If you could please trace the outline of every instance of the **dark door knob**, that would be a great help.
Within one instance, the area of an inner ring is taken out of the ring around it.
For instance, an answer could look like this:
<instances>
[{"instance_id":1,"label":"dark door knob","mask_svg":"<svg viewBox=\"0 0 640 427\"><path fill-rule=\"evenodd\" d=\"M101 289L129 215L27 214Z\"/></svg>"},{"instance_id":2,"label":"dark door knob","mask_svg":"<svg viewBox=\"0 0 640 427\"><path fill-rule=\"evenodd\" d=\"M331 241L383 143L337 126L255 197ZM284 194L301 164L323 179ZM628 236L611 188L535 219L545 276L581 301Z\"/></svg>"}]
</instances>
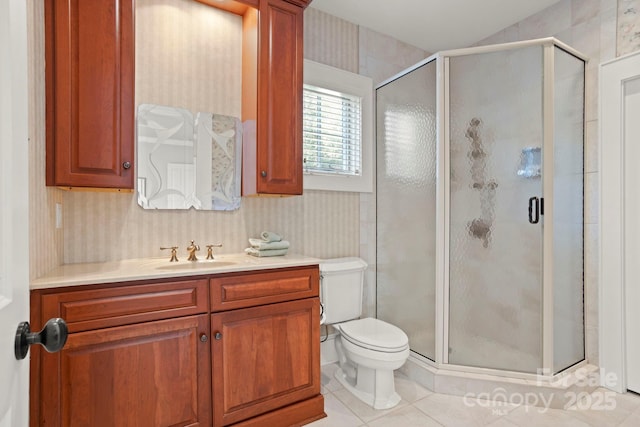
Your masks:
<instances>
[{"instance_id":1,"label":"dark door knob","mask_svg":"<svg viewBox=\"0 0 640 427\"><path fill-rule=\"evenodd\" d=\"M15 339L15 356L17 360L21 360L25 358L28 352L29 346L33 344L40 344L49 352L57 352L61 350L67 341L68 335L68 328L66 322L60 318L52 318L47 322L45 326L40 332L34 333L31 332L29 322L21 322L18 326Z\"/></svg>"},{"instance_id":2,"label":"dark door knob","mask_svg":"<svg viewBox=\"0 0 640 427\"><path fill-rule=\"evenodd\" d=\"M262 177L266 177L267 176L267 172L263 170L262 172L261 170L261 175Z\"/></svg>"},{"instance_id":3,"label":"dark door knob","mask_svg":"<svg viewBox=\"0 0 640 427\"><path fill-rule=\"evenodd\" d=\"M130 169L131 167L131 163L128 161L123 162L123 165L122 165L124 169Z\"/></svg>"}]
</instances>

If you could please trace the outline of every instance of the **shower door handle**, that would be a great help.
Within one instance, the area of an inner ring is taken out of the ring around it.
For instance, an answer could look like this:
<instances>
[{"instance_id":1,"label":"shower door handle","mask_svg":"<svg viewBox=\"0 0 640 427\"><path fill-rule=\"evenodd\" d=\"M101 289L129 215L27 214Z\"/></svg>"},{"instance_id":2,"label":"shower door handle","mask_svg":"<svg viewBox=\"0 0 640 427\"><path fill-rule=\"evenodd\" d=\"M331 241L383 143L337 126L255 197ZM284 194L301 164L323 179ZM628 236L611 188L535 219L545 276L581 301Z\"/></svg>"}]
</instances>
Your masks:
<instances>
[{"instance_id":1,"label":"shower door handle","mask_svg":"<svg viewBox=\"0 0 640 427\"><path fill-rule=\"evenodd\" d=\"M531 197L529 200L528 210L529 218L529 222L532 224L536 224L539 222L540 214L540 201L541 200L536 197Z\"/></svg>"}]
</instances>

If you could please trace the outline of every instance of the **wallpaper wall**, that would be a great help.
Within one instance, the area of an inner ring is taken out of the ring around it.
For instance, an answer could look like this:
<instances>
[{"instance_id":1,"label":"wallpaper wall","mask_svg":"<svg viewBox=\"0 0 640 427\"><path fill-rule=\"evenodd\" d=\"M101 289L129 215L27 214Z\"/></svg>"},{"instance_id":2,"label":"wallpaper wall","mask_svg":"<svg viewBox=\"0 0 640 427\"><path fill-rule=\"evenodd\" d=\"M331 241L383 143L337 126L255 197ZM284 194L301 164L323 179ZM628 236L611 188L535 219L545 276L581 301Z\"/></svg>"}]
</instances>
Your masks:
<instances>
[{"instance_id":1,"label":"wallpaper wall","mask_svg":"<svg viewBox=\"0 0 640 427\"><path fill-rule=\"evenodd\" d=\"M137 257L163 256L158 246L172 244L185 247L192 238L201 244L222 242L220 253L240 252L246 246L246 239L266 229L281 233L292 243L291 251L324 258L347 256L361 256L373 266L375 256L375 206L373 196L341 192L309 191L300 197L274 198L244 198L240 210L234 212L144 211L138 207L134 195L126 193L64 191L45 187L44 84L44 63L43 0L29 1L29 16L31 103L30 205L31 277L35 279L61 263L105 261ZM307 9L305 16L305 56L313 60L358 73L360 62L390 63L394 73L424 57L426 53L405 44L313 9ZM388 45L401 45L405 58L389 60ZM61 203L63 212L63 228L55 230L55 203ZM369 64L365 74L372 75L378 68ZM361 213L361 206L368 212Z\"/></svg>"},{"instance_id":2,"label":"wallpaper wall","mask_svg":"<svg viewBox=\"0 0 640 427\"><path fill-rule=\"evenodd\" d=\"M64 197L63 191L45 187L45 105L44 58L44 0L27 1L28 40L29 106L29 221L30 275L32 279L40 276L63 262L63 229L55 229L55 209L56 203L62 204Z\"/></svg>"}]
</instances>

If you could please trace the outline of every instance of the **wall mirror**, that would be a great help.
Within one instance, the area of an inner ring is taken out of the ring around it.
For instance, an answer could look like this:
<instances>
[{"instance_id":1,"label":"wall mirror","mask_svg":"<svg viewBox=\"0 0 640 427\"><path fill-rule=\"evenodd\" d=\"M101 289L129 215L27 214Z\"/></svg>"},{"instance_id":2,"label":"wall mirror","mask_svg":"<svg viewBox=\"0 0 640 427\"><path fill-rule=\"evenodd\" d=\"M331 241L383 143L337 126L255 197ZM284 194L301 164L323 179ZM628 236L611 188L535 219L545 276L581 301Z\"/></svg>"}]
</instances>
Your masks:
<instances>
[{"instance_id":1,"label":"wall mirror","mask_svg":"<svg viewBox=\"0 0 640 427\"><path fill-rule=\"evenodd\" d=\"M242 121L255 119L255 98L257 50L257 10L238 2L213 0L135 0L135 92L137 135L137 185L139 205L147 209L200 209L231 210L240 207L240 176L242 133Z\"/></svg>"},{"instance_id":2,"label":"wall mirror","mask_svg":"<svg viewBox=\"0 0 640 427\"><path fill-rule=\"evenodd\" d=\"M234 117L204 112L193 114L187 110L174 107L151 104L143 104L138 107L137 115L138 171L138 202L142 207L150 209L176 209L231 210L238 209L240 205L240 183L242 134L240 120Z\"/></svg>"}]
</instances>

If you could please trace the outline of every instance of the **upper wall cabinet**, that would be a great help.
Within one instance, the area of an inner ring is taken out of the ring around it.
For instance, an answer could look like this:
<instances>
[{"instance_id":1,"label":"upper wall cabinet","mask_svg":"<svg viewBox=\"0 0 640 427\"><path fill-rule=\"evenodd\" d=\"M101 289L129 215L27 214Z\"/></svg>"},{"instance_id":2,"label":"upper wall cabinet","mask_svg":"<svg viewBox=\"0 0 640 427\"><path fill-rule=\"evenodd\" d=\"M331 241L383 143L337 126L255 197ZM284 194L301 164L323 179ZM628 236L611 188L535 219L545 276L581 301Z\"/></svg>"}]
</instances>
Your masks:
<instances>
[{"instance_id":1,"label":"upper wall cabinet","mask_svg":"<svg viewBox=\"0 0 640 427\"><path fill-rule=\"evenodd\" d=\"M134 188L134 121L136 104L135 79L135 49L145 48L135 45L134 0L46 0L47 124L47 185L77 187ZM303 13L310 0L197 0L205 4L242 16L242 69L234 72L242 74L241 117L243 128L242 194L246 196L264 194L289 195L302 194L302 119Z\"/></svg>"},{"instance_id":2,"label":"upper wall cabinet","mask_svg":"<svg viewBox=\"0 0 640 427\"><path fill-rule=\"evenodd\" d=\"M260 14L258 34L257 120L254 139L250 138L254 129L246 129L243 160L243 195L266 194L302 195L302 97L303 75L303 11L310 1L300 0L261 0L259 8Z\"/></svg>"},{"instance_id":3,"label":"upper wall cabinet","mask_svg":"<svg viewBox=\"0 0 640 427\"><path fill-rule=\"evenodd\" d=\"M46 55L47 185L56 186L118 188L133 189L134 138L134 29L132 0L45 0Z\"/></svg>"}]
</instances>

